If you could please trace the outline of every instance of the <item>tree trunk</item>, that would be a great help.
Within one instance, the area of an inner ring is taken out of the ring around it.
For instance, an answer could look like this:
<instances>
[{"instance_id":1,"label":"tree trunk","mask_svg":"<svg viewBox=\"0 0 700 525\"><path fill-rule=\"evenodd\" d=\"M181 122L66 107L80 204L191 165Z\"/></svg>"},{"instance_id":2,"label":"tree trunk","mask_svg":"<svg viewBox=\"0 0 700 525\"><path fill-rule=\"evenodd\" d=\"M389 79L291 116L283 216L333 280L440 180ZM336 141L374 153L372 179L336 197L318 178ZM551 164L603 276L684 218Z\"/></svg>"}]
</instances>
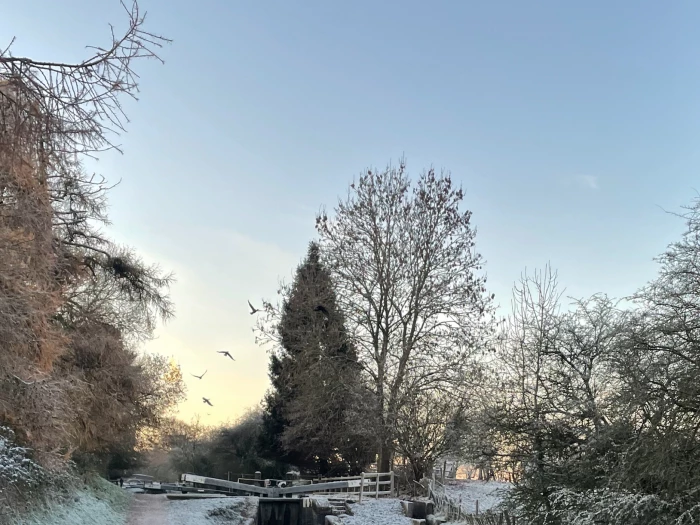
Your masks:
<instances>
[{"instance_id":1,"label":"tree trunk","mask_svg":"<svg viewBox=\"0 0 700 525\"><path fill-rule=\"evenodd\" d=\"M426 471L426 464L421 460L414 460L410 460L414 478L415 481L420 483L421 480L425 477Z\"/></svg>"},{"instance_id":2,"label":"tree trunk","mask_svg":"<svg viewBox=\"0 0 700 525\"><path fill-rule=\"evenodd\" d=\"M389 472L391 469L391 459L393 455L393 449L387 444L385 443L380 446L379 455L377 466L377 472Z\"/></svg>"}]
</instances>

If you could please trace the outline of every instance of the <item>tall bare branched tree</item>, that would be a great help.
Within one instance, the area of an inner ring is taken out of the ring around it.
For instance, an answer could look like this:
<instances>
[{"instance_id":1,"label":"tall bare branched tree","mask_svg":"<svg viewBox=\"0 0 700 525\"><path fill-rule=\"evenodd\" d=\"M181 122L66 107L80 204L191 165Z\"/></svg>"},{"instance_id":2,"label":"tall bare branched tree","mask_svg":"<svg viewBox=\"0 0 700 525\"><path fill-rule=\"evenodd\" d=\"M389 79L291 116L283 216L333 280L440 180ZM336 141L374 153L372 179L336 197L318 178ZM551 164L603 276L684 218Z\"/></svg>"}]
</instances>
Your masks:
<instances>
[{"instance_id":1,"label":"tall bare branched tree","mask_svg":"<svg viewBox=\"0 0 700 525\"><path fill-rule=\"evenodd\" d=\"M454 187L449 173L438 174L432 169L422 173L412 185L403 160L398 167L389 167L382 171L367 169L351 187L347 198L339 202L332 217L324 212L317 219L317 228L327 263L333 274L341 308L347 316L349 328L366 372L370 376L378 412L374 418L380 423L376 431L381 441L379 469L388 472L395 447L397 417L412 392L435 388L449 389L449 385L462 380L470 358L484 339L491 302L485 288L485 277L478 273L482 268L482 258L475 250L475 230L471 223L471 212L460 209L463 191ZM405 382L410 376L412 384L410 389Z\"/></svg>"}]
</instances>

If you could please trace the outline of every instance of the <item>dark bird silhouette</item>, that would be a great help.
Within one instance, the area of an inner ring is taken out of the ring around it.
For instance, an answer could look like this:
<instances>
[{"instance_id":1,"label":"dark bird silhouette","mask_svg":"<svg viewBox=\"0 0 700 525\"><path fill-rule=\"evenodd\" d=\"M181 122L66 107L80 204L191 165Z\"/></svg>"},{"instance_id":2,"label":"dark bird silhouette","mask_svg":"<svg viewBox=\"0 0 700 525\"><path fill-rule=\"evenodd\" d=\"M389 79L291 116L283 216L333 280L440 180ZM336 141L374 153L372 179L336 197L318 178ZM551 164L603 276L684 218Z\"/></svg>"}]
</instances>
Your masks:
<instances>
[{"instance_id":1,"label":"dark bird silhouette","mask_svg":"<svg viewBox=\"0 0 700 525\"><path fill-rule=\"evenodd\" d=\"M204 403L208 404L208 405L213 407L213 405L210 401L210 400L204 397L202 398Z\"/></svg>"},{"instance_id":2,"label":"dark bird silhouette","mask_svg":"<svg viewBox=\"0 0 700 525\"><path fill-rule=\"evenodd\" d=\"M196 374L191 374L192 376L197 378L201 380L203 377L207 372L207 370L205 370L205 372L199 376L195 375Z\"/></svg>"},{"instance_id":3,"label":"dark bird silhouette","mask_svg":"<svg viewBox=\"0 0 700 525\"><path fill-rule=\"evenodd\" d=\"M314 311L319 311L328 316L329 314L328 310L322 305L317 305L314 309Z\"/></svg>"},{"instance_id":4,"label":"dark bird silhouette","mask_svg":"<svg viewBox=\"0 0 700 525\"><path fill-rule=\"evenodd\" d=\"M248 303L248 304L251 310L250 313L250 315L254 315L256 313L260 311L260 309L256 309L250 302L249 300Z\"/></svg>"},{"instance_id":5,"label":"dark bird silhouette","mask_svg":"<svg viewBox=\"0 0 700 525\"><path fill-rule=\"evenodd\" d=\"M230 359L235 361L235 360L228 351L217 351L217 353L223 354L225 356L229 357Z\"/></svg>"}]
</instances>

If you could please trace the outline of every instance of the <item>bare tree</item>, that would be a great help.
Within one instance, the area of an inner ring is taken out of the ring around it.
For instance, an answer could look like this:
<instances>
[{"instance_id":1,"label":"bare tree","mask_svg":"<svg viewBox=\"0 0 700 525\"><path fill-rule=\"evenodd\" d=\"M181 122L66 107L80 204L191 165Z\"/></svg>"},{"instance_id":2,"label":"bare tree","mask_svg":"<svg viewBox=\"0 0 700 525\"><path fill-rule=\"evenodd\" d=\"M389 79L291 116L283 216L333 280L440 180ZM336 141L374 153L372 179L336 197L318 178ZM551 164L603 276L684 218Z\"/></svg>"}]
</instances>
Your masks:
<instances>
[{"instance_id":1,"label":"bare tree","mask_svg":"<svg viewBox=\"0 0 700 525\"><path fill-rule=\"evenodd\" d=\"M603 295L596 295L587 300L574 301L572 310L565 312L560 311L561 294L557 288L557 276L549 266L529 277L526 273L514 288L513 309L495 365L499 371L497 378L499 393L490 415L490 425L497 433L496 450L521 480L513 495L528 516L535 517L551 511L551 493L558 485L589 489L598 488L600 481L597 469L602 461L612 461L612 454L608 455L608 433L611 417L620 417L620 411L617 407L620 381L614 367L626 325L626 314L618 309L615 303Z\"/></svg>"},{"instance_id":2,"label":"bare tree","mask_svg":"<svg viewBox=\"0 0 700 525\"><path fill-rule=\"evenodd\" d=\"M135 0L129 5L121 2L127 16L128 28L119 35L110 24L111 42L106 46L90 46L92 54L80 62L73 63L51 62L13 56L11 52L12 41L0 54L0 96L12 100L12 104L19 112L20 121L25 121L21 114L35 118L35 137L28 137L31 144L41 144L42 154L47 156L49 161L72 160L68 155L93 154L108 148L118 147L112 142L114 136L125 130L127 119L122 107L121 99L124 95L135 98L138 91L138 76L132 68L134 60L145 58L161 60L155 51L169 40L144 30L146 14L140 12L138 4Z\"/></svg>"},{"instance_id":3,"label":"bare tree","mask_svg":"<svg viewBox=\"0 0 700 525\"><path fill-rule=\"evenodd\" d=\"M389 468L393 451L397 416L406 400L405 379L411 376L416 388L423 389L448 384L461 377L469 358L482 340L491 299L485 295L485 278L478 275L483 260L474 250L475 231L471 224L471 212L459 210L464 192L455 188L448 173L437 175L432 169L421 174L412 187L403 160L397 168L390 167L380 172L368 170L351 187L347 199L340 201L332 218L323 212L317 219L317 230L337 287L340 305L347 316L349 326L364 367L370 377L379 412L376 418L382 423L377 431L382 443L379 468L386 472Z\"/></svg>"},{"instance_id":4,"label":"bare tree","mask_svg":"<svg viewBox=\"0 0 700 525\"><path fill-rule=\"evenodd\" d=\"M418 481L431 472L436 460L445 456L458 452L463 449L463 443L466 436L465 420L470 401L467 389L454 388L448 391L437 389L427 389L423 391L416 391L409 388L410 393L398 411L395 423L396 451L408 460L413 474L413 480Z\"/></svg>"},{"instance_id":5,"label":"bare tree","mask_svg":"<svg viewBox=\"0 0 700 525\"><path fill-rule=\"evenodd\" d=\"M533 275L524 274L513 290L512 313L508 320L499 352L502 373L499 381L503 395L501 405L493 414L492 424L501 431L501 447L508 451L519 470L531 473L531 483L525 488L536 495L532 499L539 503L548 504L547 494L546 461L547 418L549 414L547 379L553 352L558 343L560 332L559 306L561 295L557 288L557 276L548 264L544 270Z\"/></svg>"}]
</instances>

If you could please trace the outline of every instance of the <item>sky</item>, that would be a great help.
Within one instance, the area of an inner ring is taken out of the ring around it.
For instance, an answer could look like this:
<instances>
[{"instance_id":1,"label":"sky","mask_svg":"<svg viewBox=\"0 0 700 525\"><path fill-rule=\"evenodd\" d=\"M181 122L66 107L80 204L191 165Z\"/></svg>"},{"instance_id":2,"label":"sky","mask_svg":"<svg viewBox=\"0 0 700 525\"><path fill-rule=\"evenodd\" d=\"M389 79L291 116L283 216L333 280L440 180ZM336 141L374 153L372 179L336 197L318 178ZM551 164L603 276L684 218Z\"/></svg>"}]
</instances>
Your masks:
<instances>
[{"instance_id":1,"label":"sky","mask_svg":"<svg viewBox=\"0 0 700 525\"><path fill-rule=\"evenodd\" d=\"M489 2L404 0L337 2L139 0L147 14L146 28L173 40L159 52L165 63L150 61L134 65L140 76L140 100L124 104L131 122L119 140L124 154L107 153L90 167L119 185L110 192L110 235L177 275L172 291L178 317L161 327L143 350L171 356L182 366L189 392L179 414L186 419L198 414L207 425L232 421L259 403L268 386L266 349L256 346L246 300L274 299L280 278L289 280L315 234L314 215L323 205L330 211L363 169L383 167L404 155L412 175L432 166L448 170L462 187L477 230L477 248L485 258L489 289L506 309L512 285L524 270L553 265L567 296L582 297L603 291L614 297L628 296L656 274L653 258L683 232L683 222L666 211L679 211L696 196L700 131L700 3L689 1ZM15 38L12 54L44 60L79 61L87 52L84 45L107 44L110 21L118 32L126 22L117 0L0 0L0 46ZM236 362L215 353L229 349ZM215 407L203 405L201 396L210 398ZM202 381L190 376L208 370Z\"/></svg>"}]
</instances>

